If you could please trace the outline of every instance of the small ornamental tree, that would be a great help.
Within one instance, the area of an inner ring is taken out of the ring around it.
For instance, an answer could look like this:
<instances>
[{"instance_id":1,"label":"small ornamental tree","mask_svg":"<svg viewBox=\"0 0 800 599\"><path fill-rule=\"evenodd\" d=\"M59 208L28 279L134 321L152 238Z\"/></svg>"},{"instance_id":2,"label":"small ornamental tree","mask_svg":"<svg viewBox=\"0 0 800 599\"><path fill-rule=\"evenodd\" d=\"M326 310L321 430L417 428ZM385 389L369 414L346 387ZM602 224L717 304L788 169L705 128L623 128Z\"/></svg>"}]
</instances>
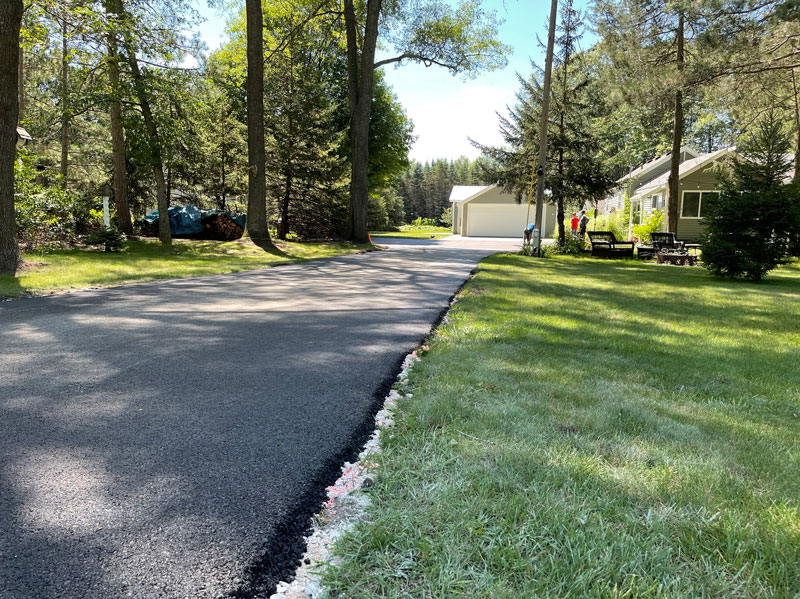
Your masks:
<instances>
[{"instance_id":1,"label":"small ornamental tree","mask_svg":"<svg viewBox=\"0 0 800 599\"><path fill-rule=\"evenodd\" d=\"M723 177L721 194L704 199L703 209L706 228L703 241L702 259L707 269L717 277L741 277L756 281L778 266L789 261L792 253L797 252L800 229L800 189L797 184L783 184L786 175L791 173L790 141L781 123L773 114L769 114L759 125L755 133L740 146L741 159L732 161L730 174Z\"/></svg>"}]
</instances>

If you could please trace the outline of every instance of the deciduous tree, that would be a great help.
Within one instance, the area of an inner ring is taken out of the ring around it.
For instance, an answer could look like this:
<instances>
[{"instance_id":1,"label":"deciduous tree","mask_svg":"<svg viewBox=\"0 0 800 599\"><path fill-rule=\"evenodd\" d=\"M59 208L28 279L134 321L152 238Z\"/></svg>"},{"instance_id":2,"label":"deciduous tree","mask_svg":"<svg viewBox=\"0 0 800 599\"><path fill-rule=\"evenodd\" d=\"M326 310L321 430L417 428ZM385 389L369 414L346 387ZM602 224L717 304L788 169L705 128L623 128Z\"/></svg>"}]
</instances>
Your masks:
<instances>
[{"instance_id":1,"label":"deciduous tree","mask_svg":"<svg viewBox=\"0 0 800 599\"><path fill-rule=\"evenodd\" d=\"M23 0L4 0L0 5L0 274L14 275L18 267L19 259L19 248L16 235L14 207L14 166L17 136L16 131L19 107L18 87L20 39L20 31L23 12Z\"/></svg>"},{"instance_id":2,"label":"deciduous tree","mask_svg":"<svg viewBox=\"0 0 800 599\"><path fill-rule=\"evenodd\" d=\"M367 241L367 217L369 186L369 129L375 69L381 66L408 61L444 67L454 73L474 73L482 69L499 67L505 63L503 56L506 49L497 39L497 25L493 13L485 13L476 1L464 1L454 8L441 0L429 0L421 3L387 2L380 0L366 0L363 12L357 11L354 0L343 0L347 54L348 100L350 117L351 171L351 239L361 242ZM398 52L396 56L375 62L375 53L381 26L385 34L384 41Z\"/></svg>"}]
</instances>

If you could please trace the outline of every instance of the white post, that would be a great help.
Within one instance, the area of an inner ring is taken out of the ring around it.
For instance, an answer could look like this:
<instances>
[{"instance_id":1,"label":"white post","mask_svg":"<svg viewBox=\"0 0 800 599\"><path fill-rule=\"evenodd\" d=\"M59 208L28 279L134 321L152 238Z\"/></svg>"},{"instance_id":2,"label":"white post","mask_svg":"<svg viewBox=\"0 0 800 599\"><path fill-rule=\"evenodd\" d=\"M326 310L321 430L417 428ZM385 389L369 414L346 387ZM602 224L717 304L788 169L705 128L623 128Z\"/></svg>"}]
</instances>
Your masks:
<instances>
[{"instance_id":1,"label":"white post","mask_svg":"<svg viewBox=\"0 0 800 599\"><path fill-rule=\"evenodd\" d=\"M101 199L103 199L103 218L105 229L110 229L110 222L109 201L109 197L105 196Z\"/></svg>"}]
</instances>

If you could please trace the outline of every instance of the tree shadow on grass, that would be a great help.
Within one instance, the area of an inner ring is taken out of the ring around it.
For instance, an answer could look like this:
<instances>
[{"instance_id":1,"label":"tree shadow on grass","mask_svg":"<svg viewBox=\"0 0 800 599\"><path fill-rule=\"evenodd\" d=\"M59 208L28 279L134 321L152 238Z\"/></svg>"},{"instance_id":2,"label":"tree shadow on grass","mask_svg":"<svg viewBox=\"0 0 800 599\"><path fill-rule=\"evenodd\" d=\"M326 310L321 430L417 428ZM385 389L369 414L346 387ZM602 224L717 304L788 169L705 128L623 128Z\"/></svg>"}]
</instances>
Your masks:
<instances>
[{"instance_id":1,"label":"tree shadow on grass","mask_svg":"<svg viewBox=\"0 0 800 599\"><path fill-rule=\"evenodd\" d=\"M31 293L25 288L17 277L9 275L0 275L0 300L7 298L23 297Z\"/></svg>"}]
</instances>

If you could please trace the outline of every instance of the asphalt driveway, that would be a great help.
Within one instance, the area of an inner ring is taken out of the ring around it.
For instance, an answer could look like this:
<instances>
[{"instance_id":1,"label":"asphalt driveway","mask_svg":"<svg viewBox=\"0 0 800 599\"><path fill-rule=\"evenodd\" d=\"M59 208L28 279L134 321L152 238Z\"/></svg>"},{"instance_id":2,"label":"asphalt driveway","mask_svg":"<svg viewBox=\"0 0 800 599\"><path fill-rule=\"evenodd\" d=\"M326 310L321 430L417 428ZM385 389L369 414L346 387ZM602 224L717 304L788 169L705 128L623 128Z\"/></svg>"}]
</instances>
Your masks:
<instances>
[{"instance_id":1,"label":"asphalt driveway","mask_svg":"<svg viewBox=\"0 0 800 599\"><path fill-rule=\"evenodd\" d=\"M0 597L6 599L264 596L301 550L300 535L343 461L350 458L368 433L379 399L403 356L416 346L480 258L494 251L518 247L519 241L449 239L427 242L388 240L390 250L257 271L188 279L0 303Z\"/></svg>"}]
</instances>

